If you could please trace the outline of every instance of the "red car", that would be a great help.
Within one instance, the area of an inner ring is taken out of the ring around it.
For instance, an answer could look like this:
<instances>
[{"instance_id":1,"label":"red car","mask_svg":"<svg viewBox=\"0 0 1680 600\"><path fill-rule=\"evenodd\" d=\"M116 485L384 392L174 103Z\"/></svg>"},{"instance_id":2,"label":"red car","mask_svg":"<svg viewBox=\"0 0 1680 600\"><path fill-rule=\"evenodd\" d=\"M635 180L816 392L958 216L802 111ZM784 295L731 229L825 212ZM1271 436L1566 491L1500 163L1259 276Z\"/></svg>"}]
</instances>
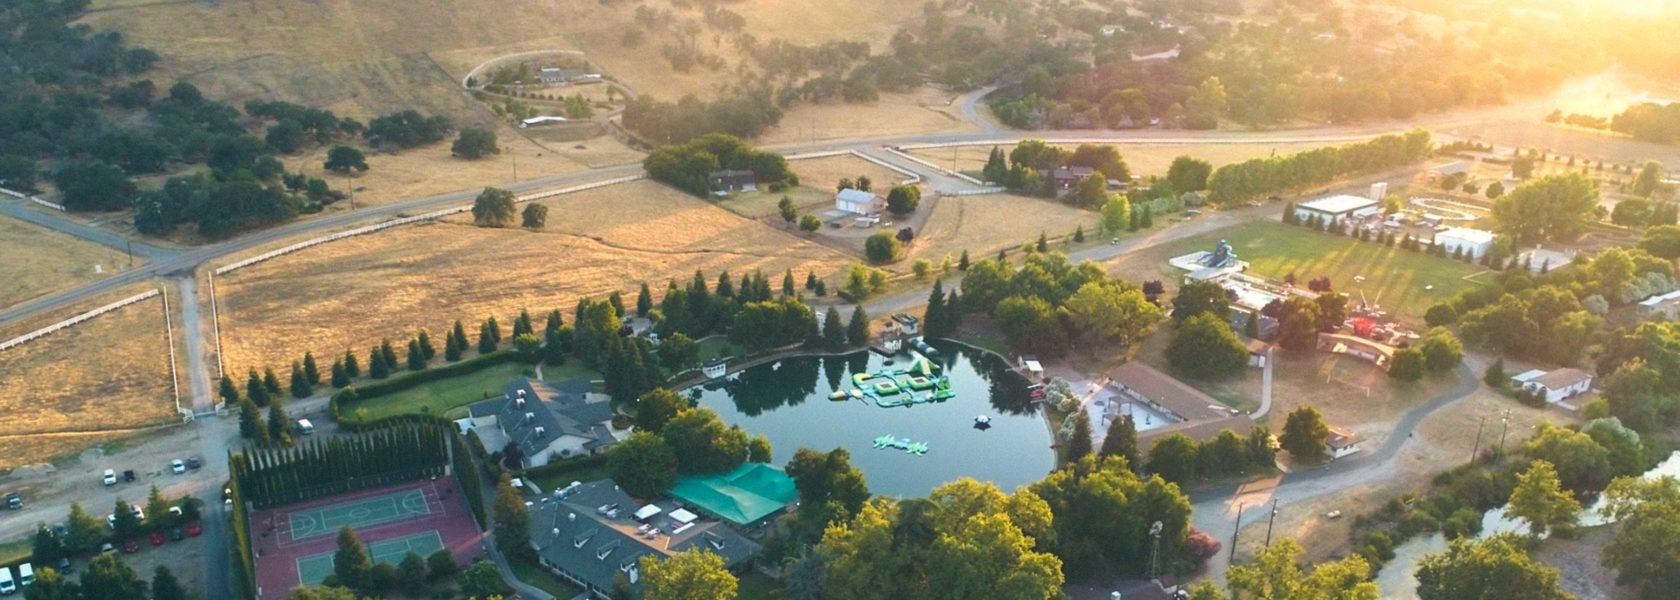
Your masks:
<instances>
[{"instance_id":1,"label":"red car","mask_svg":"<svg viewBox=\"0 0 1680 600\"><path fill-rule=\"evenodd\" d=\"M166 535L162 530L155 530L150 533L150 538L151 544L155 547L161 546L165 544L167 540Z\"/></svg>"},{"instance_id":2,"label":"red car","mask_svg":"<svg viewBox=\"0 0 1680 600\"><path fill-rule=\"evenodd\" d=\"M194 521L187 524L185 529L186 533L189 537L198 537L202 532L201 522L197 521Z\"/></svg>"},{"instance_id":3,"label":"red car","mask_svg":"<svg viewBox=\"0 0 1680 600\"><path fill-rule=\"evenodd\" d=\"M133 554L139 552L140 546L137 541L131 539L122 542L122 552L128 554Z\"/></svg>"}]
</instances>

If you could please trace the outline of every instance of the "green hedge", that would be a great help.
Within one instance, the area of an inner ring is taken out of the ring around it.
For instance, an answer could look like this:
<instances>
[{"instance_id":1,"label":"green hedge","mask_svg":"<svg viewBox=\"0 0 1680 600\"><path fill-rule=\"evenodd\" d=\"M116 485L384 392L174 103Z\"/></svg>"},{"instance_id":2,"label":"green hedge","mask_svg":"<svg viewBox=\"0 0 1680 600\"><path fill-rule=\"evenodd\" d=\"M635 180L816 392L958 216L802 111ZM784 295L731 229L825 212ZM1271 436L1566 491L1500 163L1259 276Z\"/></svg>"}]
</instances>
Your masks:
<instances>
[{"instance_id":1,"label":"green hedge","mask_svg":"<svg viewBox=\"0 0 1680 600\"><path fill-rule=\"evenodd\" d=\"M423 384L457 376L473 373L486 368L510 362L520 361L525 358L513 350L509 349L480 355L470 359L434 368L411 372L391 379L374 381L363 385L347 387L336 392L330 399L329 410L334 419L343 422L341 415L345 405L372 399L413 388Z\"/></svg>"},{"instance_id":2,"label":"green hedge","mask_svg":"<svg viewBox=\"0 0 1680 600\"><path fill-rule=\"evenodd\" d=\"M473 453L469 448L469 442L457 432L451 432L450 437L451 457L455 478L462 488L479 528L483 530L488 523L482 482Z\"/></svg>"},{"instance_id":3,"label":"green hedge","mask_svg":"<svg viewBox=\"0 0 1680 600\"><path fill-rule=\"evenodd\" d=\"M236 546L233 550L237 559L235 590L244 598L254 599L256 597L254 559L249 526L249 517L242 491L237 477L230 477L226 485L233 503L232 509L233 535L230 541ZM230 471L233 467L234 458L231 452L229 457Z\"/></svg>"}]
</instances>

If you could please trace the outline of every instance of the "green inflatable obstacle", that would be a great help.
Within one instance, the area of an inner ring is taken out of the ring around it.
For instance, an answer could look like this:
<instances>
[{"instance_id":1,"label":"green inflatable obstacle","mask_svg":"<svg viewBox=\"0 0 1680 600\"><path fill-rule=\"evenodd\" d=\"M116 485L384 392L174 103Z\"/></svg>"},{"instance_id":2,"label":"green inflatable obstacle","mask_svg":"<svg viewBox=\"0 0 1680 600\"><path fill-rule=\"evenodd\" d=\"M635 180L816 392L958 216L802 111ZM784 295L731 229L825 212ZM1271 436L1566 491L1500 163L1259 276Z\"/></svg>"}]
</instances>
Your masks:
<instances>
[{"instance_id":1,"label":"green inflatable obstacle","mask_svg":"<svg viewBox=\"0 0 1680 600\"><path fill-rule=\"evenodd\" d=\"M897 383L890 379L886 379L873 384L873 391L883 396L900 394L901 389Z\"/></svg>"}]
</instances>

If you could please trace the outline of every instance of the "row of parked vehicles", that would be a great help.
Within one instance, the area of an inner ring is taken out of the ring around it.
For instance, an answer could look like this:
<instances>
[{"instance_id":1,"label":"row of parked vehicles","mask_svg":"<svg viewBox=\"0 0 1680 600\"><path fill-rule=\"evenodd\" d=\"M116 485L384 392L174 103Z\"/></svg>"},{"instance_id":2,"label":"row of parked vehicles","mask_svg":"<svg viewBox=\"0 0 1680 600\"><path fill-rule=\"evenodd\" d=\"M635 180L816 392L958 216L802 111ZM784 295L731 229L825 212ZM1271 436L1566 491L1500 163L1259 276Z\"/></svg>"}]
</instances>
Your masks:
<instances>
[{"instance_id":1,"label":"row of parked vehicles","mask_svg":"<svg viewBox=\"0 0 1680 600\"><path fill-rule=\"evenodd\" d=\"M23 563L17 567L17 575L14 579L13 570L9 567L0 567L0 595L9 595L17 592L21 587L30 585L34 580L34 571L31 563Z\"/></svg>"}]
</instances>

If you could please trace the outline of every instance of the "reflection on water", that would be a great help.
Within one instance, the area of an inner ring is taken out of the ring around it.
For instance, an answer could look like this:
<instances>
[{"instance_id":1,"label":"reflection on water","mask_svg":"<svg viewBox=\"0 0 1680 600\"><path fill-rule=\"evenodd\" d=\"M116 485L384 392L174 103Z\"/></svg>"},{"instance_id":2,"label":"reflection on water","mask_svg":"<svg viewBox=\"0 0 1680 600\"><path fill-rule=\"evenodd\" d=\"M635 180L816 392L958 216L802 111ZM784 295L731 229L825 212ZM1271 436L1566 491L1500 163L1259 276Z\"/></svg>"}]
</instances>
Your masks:
<instances>
[{"instance_id":1,"label":"reflection on water","mask_svg":"<svg viewBox=\"0 0 1680 600\"><path fill-rule=\"evenodd\" d=\"M869 351L837 356L786 359L746 369L723 379L692 388L687 392L701 405L718 412L725 421L771 439L776 464L784 464L800 446L826 451L838 446L848 448L874 493L906 497L923 495L941 483L966 476L995 482L1006 491L1040 479L1054 467L1053 439L1026 390L1030 383L993 355L956 344L936 343L939 353L935 358L948 376L956 397L942 402L883 409L865 400L830 401L829 393L851 388L850 375L887 368L886 359ZM873 447L874 438L887 435L928 444L929 453L918 456ZM975 416L990 416L990 429L975 429ZM890 367L909 368L908 359L901 354Z\"/></svg>"},{"instance_id":2,"label":"reflection on water","mask_svg":"<svg viewBox=\"0 0 1680 600\"><path fill-rule=\"evenodd\" d=\"M1387 563L1376 577L1384 599L1412 600L1418 598L1416 591L1417 583L1415 575L1418 563L1424 555L1446 551L1448 544L1443 536L1438 533L1425 538L1414 538L1394 548L1395 558ZM1505 505L1483 513L1482 530L1477 537L1481 538L1501 533L1527 534L1527 525L1521 521L1507 516ZM1647 479L1653 479L1665 476L1680 478L1680 452L1676 452L1654 468L1641 476ZM1599 513L1605 502L1601 496L1593 505L1584 509L1578 516L1578 522L1585 527L1605 525L1612 522Z\"/></svg>"}]
</instances>

